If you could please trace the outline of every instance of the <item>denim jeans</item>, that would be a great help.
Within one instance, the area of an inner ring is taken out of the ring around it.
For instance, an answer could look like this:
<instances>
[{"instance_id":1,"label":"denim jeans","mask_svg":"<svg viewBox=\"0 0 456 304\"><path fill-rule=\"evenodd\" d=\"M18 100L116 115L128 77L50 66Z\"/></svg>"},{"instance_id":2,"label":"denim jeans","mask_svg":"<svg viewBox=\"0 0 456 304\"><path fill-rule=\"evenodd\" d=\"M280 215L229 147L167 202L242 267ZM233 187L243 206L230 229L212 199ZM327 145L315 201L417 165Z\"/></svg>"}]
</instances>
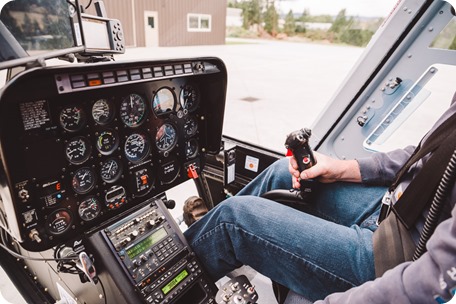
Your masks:
<instances>
[{"instance_id":1,"label":"denim jeans","mask_svg":"<svg viewBox=\"0 0 456 304\"><path fill-rule=\"evenodd\" d=\"M248 265L273 280L312 300L320 299L333 292L343 291L375 278L372 243L372 234L377 227L375 223L379 212L381 199L385 191L385 187L375 187L351 183L341 183L323 184L316 196L310 210L306 213L257 196L271 189L291 189L291 176L288 170L288 159L282 159L273 164L236 195L224 201L214 208L185 232L186 238L214 280L218 280L229 272L243 265Z\"/></svg>"}]
</instances>

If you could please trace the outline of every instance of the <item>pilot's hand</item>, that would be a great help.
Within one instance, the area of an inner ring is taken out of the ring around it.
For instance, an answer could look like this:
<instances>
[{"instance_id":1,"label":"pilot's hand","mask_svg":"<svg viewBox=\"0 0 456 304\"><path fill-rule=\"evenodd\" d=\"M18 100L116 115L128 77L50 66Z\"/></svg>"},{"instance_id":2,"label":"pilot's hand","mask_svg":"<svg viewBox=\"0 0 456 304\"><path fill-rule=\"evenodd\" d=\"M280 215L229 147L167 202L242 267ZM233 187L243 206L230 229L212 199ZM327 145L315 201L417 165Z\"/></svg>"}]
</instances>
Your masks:
<instances>
[{"instance_id":1,"label":"pilot's hand","mask_svg":"<svg viewBox=\"0 0 456 304\"><path fill-rule=\"evenodd\" d=\"M296 159L292 156L289 162L289 170L293 177L293 188L300 189L300 179L314 179L324 183L330 183L338 181L361 182L361 177L358 162L355 160L344 160L336 159L314 151L314 155L317 162L314 166L301 172L298 171L298 167Z\"/></svg>"}]
</instances>

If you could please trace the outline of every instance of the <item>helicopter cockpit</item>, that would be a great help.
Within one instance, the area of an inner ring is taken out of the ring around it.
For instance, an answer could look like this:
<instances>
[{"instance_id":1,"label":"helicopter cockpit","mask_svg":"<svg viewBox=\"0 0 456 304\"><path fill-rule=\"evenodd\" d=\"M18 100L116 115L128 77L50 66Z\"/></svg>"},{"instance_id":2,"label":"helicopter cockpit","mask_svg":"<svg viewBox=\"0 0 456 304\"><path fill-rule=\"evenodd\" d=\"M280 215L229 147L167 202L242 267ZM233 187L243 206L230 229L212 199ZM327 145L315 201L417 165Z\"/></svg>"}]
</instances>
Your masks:
<instances>
[{"instance_id":1,"label":"helicopter cockpit","mask_svg":"<svg viewBox=\"0 0 456 304\"><path fill-rule=\"evenodd\" d=\"M235 195L266 168L284 156L282 152L224 134L224 122L235 115L226 116L228 72L224 60L214 56L187 56L170 59L116 60L126 51L125 34L121 21L108 17L103 1L96 1L85 7L77 0L13 0L6 3L0 14L0 71L6 70L6 84L0 89L0 265L28 303L112 303L227 304L256 303L260 295L247 276L232 277L223 285L212 280L199 258L187 242L176 216L170 213L176 202L166 194L191 181L209 210L227 198ZM289 135L306 142L298 158L313 164L312 148L339 159L362 157L403 144L403 135L412 140L419 137L431 119L414 116L417 109L443 109L442 101L455 92L448 84L456 64L454 48L440 45L435 37L454 32L454 8L444 0L415 1L400 0L386 18L350 73L312 126L312 137L309 130ZM270 199L295 206L302 198L280 192ZM275 113L267 118L269 130L279 131L280 118ZM242 120L246 116L238 110L236 119ZM293 148L287 137L286 148ZM299 70L292 61L292 69Z\"/></svg>"}]
</instances>

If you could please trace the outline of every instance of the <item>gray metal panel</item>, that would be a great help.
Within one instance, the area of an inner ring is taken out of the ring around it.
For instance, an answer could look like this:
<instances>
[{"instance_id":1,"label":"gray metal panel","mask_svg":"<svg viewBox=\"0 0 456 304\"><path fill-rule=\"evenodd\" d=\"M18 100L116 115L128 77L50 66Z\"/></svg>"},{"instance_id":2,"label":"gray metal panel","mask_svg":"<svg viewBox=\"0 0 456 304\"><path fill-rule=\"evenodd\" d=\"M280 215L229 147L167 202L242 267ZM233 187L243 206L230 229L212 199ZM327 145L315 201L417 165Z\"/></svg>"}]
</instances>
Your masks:
<instances>
[{"instance_id":1,"label":"gray metal panel","mask_svg":"<svg viewBox=\"0 0 456 304\"><path fill-rule=\"evenodd\" d=\"M403 0L375 36L364 53L314 125L312 142L313 146L319 145L319 151L341 158L352 158L366 155L370 153L363 148L363 141L375 128L404 94L434 63L456 64L456 58L453 51L433 49L428 48L433 39L442 30L452 17L449 3L439 0L433 2L410 32L404 37L396 49L391 49L404 33L403 31L425 5L425 1ZM384 94L385 84L395 77L399 77L405 80L398 91L393 94ZM367 114L374 117L364 127L360 127L355 118L366 110L371 112Z\"/></svg>"}]
</instances>

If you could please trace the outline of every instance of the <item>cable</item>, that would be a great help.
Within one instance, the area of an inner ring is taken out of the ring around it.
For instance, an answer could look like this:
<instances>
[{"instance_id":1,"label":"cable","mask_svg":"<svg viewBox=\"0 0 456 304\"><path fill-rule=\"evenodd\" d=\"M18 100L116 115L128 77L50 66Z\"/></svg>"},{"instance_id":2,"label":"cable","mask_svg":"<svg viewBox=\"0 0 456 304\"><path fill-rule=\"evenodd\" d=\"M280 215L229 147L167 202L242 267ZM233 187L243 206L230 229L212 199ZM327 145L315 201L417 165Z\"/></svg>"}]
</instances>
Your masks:
<instances>
[{"instance_id":1,"label":"cable","mask_svg":"<svg viewBox=\"0 0 456 304\"><path fill-rule=\"evenodd\" d=\"M452 155L446 169L438 186L435 194L433 198L429 212L422 230L418 244L414 253L413 260L417 260L420 256L426 252L426 244L436 228L439 221L440 216L444 206L444 202L452 188L455 182L456 176L456 149Z\"/></svg>"},{"instance_id":2,"label":"cable","mask_svg":"<svg viewBox=\"0 0 456 304\"><path fill-rule=\"evenodd\" d=\"M0 229L3 233L1 233L1 240L0 247L6 251L14 257L17 258L25 260L37 261L41 261L45 262L52 261L58 262L59 261L73 261L74 259L78 259L78 257L76 256L61 258L55 258L57 257L51 258L38 258L28 257L20 254L14 251L8 247L6 246L7 242L6 238L4 233L5 233L4 229Z\"/></svg>"},{"instance_id":3,"label":"cable","mask_svg":"<svg viewBox=\"0 0 456 304\"><path fill-rule=\"evenodd\" d=\"M107 304L107 299L105 289L103 284L100 278L98 276L98 282L99 282L101 286L104 299L104 303Z\"/></svg>"},{"instance_id":4,"label":"cable","mask_svg":"<svg viewBox=\"0 0 456 304\"><path fill-rule=\"evenodd\" d=\"M87 10L92 4L93 0L90 0L88 5L83 9Z\"/></svg>"}]
</instances>

